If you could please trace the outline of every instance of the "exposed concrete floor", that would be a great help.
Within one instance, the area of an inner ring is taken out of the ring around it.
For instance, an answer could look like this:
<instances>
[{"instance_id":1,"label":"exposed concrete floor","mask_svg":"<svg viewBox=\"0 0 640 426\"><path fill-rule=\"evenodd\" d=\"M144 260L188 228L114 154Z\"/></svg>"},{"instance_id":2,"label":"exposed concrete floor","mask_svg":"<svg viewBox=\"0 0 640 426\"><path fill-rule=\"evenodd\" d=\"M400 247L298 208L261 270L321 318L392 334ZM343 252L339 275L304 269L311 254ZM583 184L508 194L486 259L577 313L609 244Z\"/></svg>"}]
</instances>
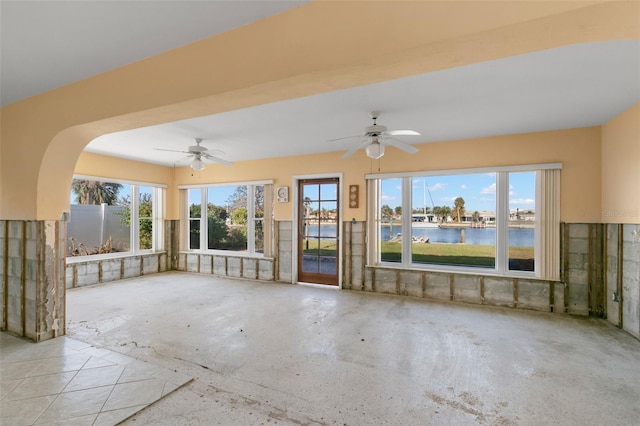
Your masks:
<instances>
[{"instance_id":1,"label":"exposed concrete floor","mask_svg":"<svg viewBox=\"0 0 640 426\"><path fill-rule=\"evenodd\" d=\"M586 318L446 303L325 288L233 280L185 273L169 273L67 291L68 332L73 338L189 374L196 379L127 420L124 424L232 424L427 425L432 424L561 425L637 425L640 417L640 341L602 321Z\"/></svg>"}]
</instances>

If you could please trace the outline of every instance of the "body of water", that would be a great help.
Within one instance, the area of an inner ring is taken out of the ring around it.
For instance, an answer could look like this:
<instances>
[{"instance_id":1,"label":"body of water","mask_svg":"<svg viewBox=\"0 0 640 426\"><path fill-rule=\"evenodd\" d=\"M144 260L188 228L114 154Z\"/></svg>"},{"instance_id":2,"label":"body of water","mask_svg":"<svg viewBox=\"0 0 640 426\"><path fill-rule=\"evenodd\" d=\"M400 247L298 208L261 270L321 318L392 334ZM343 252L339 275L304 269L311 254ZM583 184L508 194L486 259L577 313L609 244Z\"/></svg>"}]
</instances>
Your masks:
<instances>
[{"instance_id":1,"label":"body of water","mask_svg":"<svg viewBox=\"0 0 640 426\"><path fill-rule=\"evenodd\" d=\"M465 244L484 245L495 245L496 232L496 228L413 228L412 236L418 238L429 238L429 242L434 243L459 243L461 236L461 230L464 230ZM532 247L534 244L534 228L508 228L509 246ZM387 241L401 232L401 226L393 226L390 234L388 225L381 228L381 237L382 241Z\"/></svg>"},{"instance_id":2,"label":"body of water","mask_svg":"<svg viewBox=\"0 0 640 426\"><path fill-rule=\"evenodd\" d=\"M495 245L496 228L413 228L412 236L418 238L429 238L429 242L436 243L459 243L460 239L461 229L464 229L465 239L465 244L486 245ZM533 247L534 243L534 228L508 228L509 246ZM330 237L335 237L336 233L336 229L335 224L323 224L318 231L318 225L310 225L308 230L307 235L311 236ZM387 241L401 233L401 227L393 225L391 229L387 226L381 226L381 237L382 241Z\"/></svg>"}]
</instances>

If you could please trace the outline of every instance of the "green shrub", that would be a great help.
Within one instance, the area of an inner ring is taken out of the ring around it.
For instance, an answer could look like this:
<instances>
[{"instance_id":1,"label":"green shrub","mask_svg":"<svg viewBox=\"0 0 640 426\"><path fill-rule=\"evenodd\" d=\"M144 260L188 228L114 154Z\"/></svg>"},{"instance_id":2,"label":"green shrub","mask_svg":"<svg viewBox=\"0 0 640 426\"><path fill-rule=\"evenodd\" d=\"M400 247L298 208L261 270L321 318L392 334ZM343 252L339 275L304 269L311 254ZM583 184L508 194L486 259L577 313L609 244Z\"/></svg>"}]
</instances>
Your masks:
<instances>
[{"instance_id":1,"label":"green shrub","mask_svg":"<svg viewBox=\"0 0 640 426\"><path fill-rule=\"evenodd\" d=\"M217 216L208 216L208 248L220 248L228 232L228 228L224 220Z\"/></svg>"},{"instance_id":2,"label":"green shrub","mask_svg":"<svg viewBox=\"0 0 640 426\"><path fill-rule=\"evenodd\" d=\"M226 240L226 244L227 248L232 249L241 249L246 248L247 242L246 232L246 228L233 228L229 230Z\"/></svg>"}]
</instances>

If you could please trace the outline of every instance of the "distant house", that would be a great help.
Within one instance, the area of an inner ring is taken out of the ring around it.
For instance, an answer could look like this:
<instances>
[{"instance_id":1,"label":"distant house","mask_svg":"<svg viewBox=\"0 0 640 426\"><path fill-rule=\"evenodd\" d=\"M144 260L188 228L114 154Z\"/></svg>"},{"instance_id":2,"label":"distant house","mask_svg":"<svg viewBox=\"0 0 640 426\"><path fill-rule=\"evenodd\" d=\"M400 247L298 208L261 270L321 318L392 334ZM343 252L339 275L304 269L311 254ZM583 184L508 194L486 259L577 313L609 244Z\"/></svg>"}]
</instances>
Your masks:
<instances>
[{"instance_id":1,"label":"distant house","mask_svg":"<svg viewBox=\"0 0 640 426\"><path fill-rule=\"evenodd\" d=\"M535 211L531 209L526 210L516 209L510 211L509 218L510 221L535 221Z\"/></svg>"}]
</instances>

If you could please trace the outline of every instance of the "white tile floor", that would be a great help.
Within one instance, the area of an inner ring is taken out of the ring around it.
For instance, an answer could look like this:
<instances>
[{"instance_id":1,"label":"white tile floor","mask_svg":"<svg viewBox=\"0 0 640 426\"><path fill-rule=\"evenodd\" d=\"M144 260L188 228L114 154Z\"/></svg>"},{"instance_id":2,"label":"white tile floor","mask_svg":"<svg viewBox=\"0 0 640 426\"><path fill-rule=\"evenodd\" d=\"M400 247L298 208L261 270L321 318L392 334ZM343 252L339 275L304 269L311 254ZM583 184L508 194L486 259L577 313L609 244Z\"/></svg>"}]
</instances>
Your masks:
<instances>
[{"instance_id":1,"label":"white tile floor","mask_svg":"<svg viewBox=\"0 0 640 426\"><path fill-rule=\"evenodd\" d=\"M113 352L95 347L68 337L63 337L35 344L4 333L0 333L0 425L113 425L118 423L190 381L191 377Z\"/></svg>"}]
</instances>

